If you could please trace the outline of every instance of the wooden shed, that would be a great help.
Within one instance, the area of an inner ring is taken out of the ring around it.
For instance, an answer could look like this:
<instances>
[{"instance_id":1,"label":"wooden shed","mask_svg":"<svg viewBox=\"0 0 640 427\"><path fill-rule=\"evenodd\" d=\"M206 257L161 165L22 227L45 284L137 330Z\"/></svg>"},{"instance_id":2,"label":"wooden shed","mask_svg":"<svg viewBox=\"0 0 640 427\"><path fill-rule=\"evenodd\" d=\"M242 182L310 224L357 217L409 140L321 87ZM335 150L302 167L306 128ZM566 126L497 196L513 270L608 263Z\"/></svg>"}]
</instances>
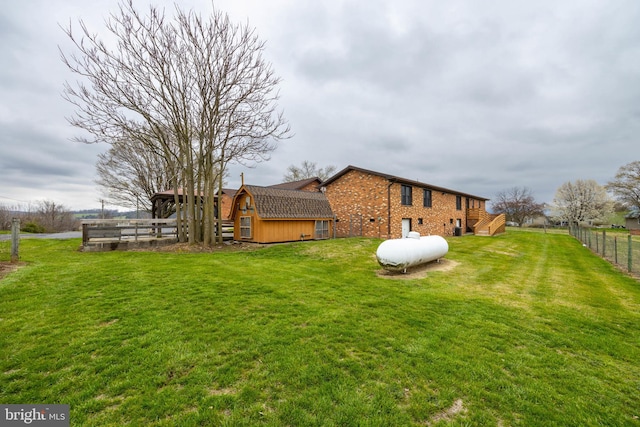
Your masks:
<instances>
[{"instance_id":1,"label":"wooden shed","mask_svg":"<svg viewBox=\"0 0 640 427\"><path fill-rule=\"evenodd\" d=\"M625 216L625 225L626 227L632 235L640 235L640 210L633 210Z\"/></svg>"},{"instance_id":2,"label":"wooden shed","mask_svg":"<svg viewBox=\"0 0 640 427\"><path fill-rule=\"evenodd\" d=\"M323 193L317 192L283 189L279 188L242 185L235 195L233 201L232 217L234 224L234 240L261 243L270 243L302 240L327 239L333 237L333 224L334 216L329 202Z\"/></svg>"}]
</instances>

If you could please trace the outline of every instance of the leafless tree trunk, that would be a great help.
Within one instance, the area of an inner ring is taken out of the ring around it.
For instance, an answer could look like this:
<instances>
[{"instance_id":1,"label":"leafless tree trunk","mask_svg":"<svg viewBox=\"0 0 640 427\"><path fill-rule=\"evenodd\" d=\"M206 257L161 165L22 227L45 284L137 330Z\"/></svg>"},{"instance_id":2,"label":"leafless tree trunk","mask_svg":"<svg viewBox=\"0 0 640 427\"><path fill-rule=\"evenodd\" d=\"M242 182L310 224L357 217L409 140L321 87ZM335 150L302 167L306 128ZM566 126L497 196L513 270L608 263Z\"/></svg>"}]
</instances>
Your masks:
<instances>
[{"instance_id":1,"label":"leafless tree trunk","mask_svg":"<svg viewBox=\"0 0 640 427\"><path fill-rule=\"evenodd\" d=\"M513 187L509 189L502 191L497 194L496 199L491 205L495 213L504 213L507 221L511 221L516 222L520 228L529 220L534 218L540 215L544 215L544 205L536 202L530 189L526 187Z\"/></svg>"},{"instance_id":2,"label":"leafless tree trunk","mask_svg":"<svg viewBox=\"0 0 640 427\"><path fill-rule=\"evenodd\" d=\"M89 132L91 138L77 138L85 143L133 140L144 142L143 149L161 151L167 163L177 167L176 181L182 184L184 205L179 207L179 220L187 222L189 243L212 241L214 219L212 205L202 206L214 201L216 183L230 162L253 162L267 159L277 140L288 137L289 128L277 107L279 80L262 56L264 45L249 26L232 24L226 14L214 11L207 20L193 12L185 13L177 7L174 20L166 19L163 12L152 6L147 14L142 14L134 8L132 0L119 4L119 12L110 15L106 27L118 44L115 48L110 48L80 21L80 36L75 36L71 24L65 31L80 53L69 56L61 52L63 62L74 72L85 79L75 87L67 83L64 90L64 97L76 106L76 114L69 120L71 124Z\"/></svg>"},{"instance_id":3,"label":"leafless tree trunk","mask_svg":"<svg viewBox=\"0 0 640 427\"><path fill-rule=\"evenodd\" d=\"M98 177L96 183L102 187L105 198L113 205L132 208L138 208L150 212L152 207L150 201L151 197L158 192L167 190L172 188L169 173L173 169L163 155L156 150L151 150L149 144L135 141L116 141L107 152L100 154L96 166Z\"/></svg>"},{"instance_id":4,"label":"leafless tree trunk","mask_svg":"<svg viewBox=\"0 0 640 427\"><path fill-rule=\"evenodd\" d=\"M606 189L612 192L620 202L624 203L629 208L640 210L640 161L634 161L619 168L615 176L615 178L606 185Z\"/></svg>"},{"instance_id":5,"label":"leafless tree trunk","mask_svg":"<svg viewBox=\"0 0 640 427\"><path fill-rule=\"evenodd\" d=\"M44 228L46 232L63 232L72 230L76 228L76 222L71 214L63 205L47 200L39 202L35 220Z\"/></svg>"}]
</instances>

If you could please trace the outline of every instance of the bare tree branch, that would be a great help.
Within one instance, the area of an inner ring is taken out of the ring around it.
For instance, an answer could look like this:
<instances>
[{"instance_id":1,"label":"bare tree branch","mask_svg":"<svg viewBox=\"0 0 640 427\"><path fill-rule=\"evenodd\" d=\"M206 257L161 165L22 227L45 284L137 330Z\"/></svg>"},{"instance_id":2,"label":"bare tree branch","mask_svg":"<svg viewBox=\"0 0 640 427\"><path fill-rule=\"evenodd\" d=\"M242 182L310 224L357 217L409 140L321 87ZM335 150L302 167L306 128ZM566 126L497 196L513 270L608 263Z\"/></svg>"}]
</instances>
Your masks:
<instances>
[{"instance_id":1,"label":"bare tree branch","mask_svg":"<svg viewBox=\"0 0 640 427\"><path fill-rule=\"evenodd\" d=\"M605 188L613 193L617 199L629 208L634 208L640 211L640 161L635 161L619 168L614 179L607 184Z\"/></svg>"},{"instance_id":2,"label":"bare tree branch","mask_svg":"<svg viewBox=\"0 0 640 427\"><path fill-rule=\"evenodd\" d=\"M111 47L79 21L80 33L75 35L71 23L64 31L74 44L78 54L61 54L62 61L81 79L73 84L65 83L63 97L77 107L74 116L68 119L71 124L89 133L76 139L85 143L106 142L115 145L122 141L135 141L123 147L135 150L142 160L141 151L151 151L160 156L175 190L181 185L186 197L186 205L177 211L178 220L188 222L190 242L213 242L215 220L213 206L216 187L221 190L222 178L229 163L267 161L277 142L290 136L290 129L277 105L279 79L262 55L265 45L248 24L233 24L225 14L214 10L206 19L192 11L184 12L176 5L173 19L165 17L164 11L151 6L147 15L136 10L132 0L124 0L106 21L107 37L114 40L115 47ZM200 210L200 199L207 205Z\"/></svg>"}]
</instances>

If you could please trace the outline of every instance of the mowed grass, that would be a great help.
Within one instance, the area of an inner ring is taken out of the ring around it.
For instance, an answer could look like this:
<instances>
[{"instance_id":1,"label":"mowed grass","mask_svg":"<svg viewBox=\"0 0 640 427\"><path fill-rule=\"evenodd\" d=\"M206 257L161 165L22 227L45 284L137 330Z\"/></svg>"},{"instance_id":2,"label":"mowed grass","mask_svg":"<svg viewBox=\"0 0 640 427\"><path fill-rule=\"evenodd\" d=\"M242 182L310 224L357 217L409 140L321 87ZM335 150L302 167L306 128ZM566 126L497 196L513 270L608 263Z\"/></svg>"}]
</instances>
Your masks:
<instances>
[{"instance_id":1,"label":"mowed grass","mask_svg":"<svg viewBox=\"0 0 640 427\"><path fill-rule=\"evenodd\" d=\"M0 280L0 403L69 403L72 425L243 426L405 426L484 425L505 426L640 426L640 282L624 275L567 235L511 231L494 238L469 236L449 239L450 250L446 258L458 264L450 271L431 271L422 279L394 280L377 276L375 253L379 240L347 239L277 245L248 252L188 253L129 252L77 253L79 241L23 240L19 249L27 266ZM0 261L9 260L9 243L0 242Z\"/></svg>"}]
</instances>

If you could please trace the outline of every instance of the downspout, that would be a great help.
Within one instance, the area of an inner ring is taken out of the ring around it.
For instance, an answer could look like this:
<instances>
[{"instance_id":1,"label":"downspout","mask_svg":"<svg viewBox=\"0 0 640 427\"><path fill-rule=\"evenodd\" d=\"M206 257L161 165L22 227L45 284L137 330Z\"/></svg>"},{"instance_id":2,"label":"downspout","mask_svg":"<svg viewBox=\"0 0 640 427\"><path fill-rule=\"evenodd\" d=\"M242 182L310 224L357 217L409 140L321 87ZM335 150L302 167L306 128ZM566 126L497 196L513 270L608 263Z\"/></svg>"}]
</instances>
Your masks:
<instances>
[{"instance_id":1,"label":"downspout","mask_svg":"<svg viewBox=\"0 0 640 427\"><path fill-rule=\"evenodd\" d=\"M394 184L394 180L390 179L387 188L387 199L388 197L387 204L388 208L387 229L388 227L387 238L391 238L391 210L390 193L390 189L393 184Z\"/></svg>"}]
</instances>

